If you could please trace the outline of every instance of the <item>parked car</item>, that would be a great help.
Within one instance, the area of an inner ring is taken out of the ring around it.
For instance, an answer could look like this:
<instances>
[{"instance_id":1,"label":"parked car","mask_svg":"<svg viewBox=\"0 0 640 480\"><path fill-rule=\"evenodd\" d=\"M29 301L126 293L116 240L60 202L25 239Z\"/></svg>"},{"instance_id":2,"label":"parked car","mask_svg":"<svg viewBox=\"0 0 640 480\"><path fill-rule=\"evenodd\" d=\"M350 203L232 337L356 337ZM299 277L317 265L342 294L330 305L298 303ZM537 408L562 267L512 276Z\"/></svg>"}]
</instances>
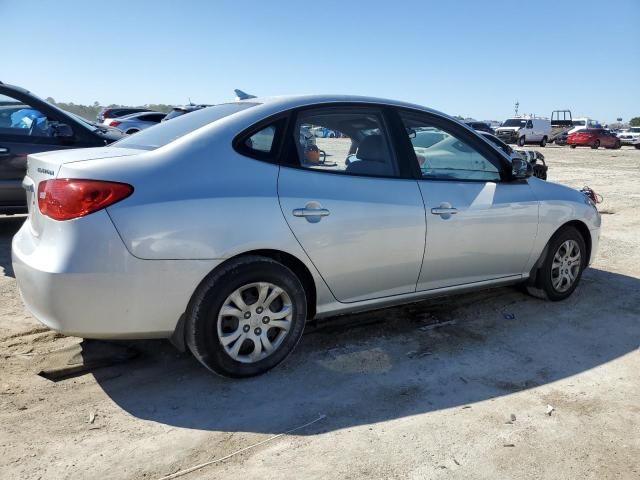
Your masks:
<instances>
[{"instance_id":1,"label":"parked car","mask_svg":"<svg viewBox=\"0 0 640 480\"><path fill-rule=\"evenodd\" d=\"M164 122L175 118L183 115L189 113L211 106L211 105L202 104L198 105L194 105L176 106L161 120Z\"/></svg>"},{"instance_id":2,"label":"parked car","mask_svg":"<svg viewBox=\"0 0 640 480\"><path fill-rule=\"evenodd\" d=\"M325 127L321 127L315 126L317 127L311 127L310 130L313 135L317 138L334 138L340 135L335 131L331 129L329 129Z\"/></svg>"},{"instance_id":3,"label":"parked car","mask_svg":"<svg viewBox=\"0 0 640 480\"><path fill-rule=\"evenodd\" d=\"M631 127L618 133L617 135L620 140L622 145L626 145L635 146L635 148L640 149L640 127Z\"/></svg>"},{"instance_id":4,"label":"parked car","mask_svg":"<svg viewBox=\"0 0 640 480\"><path fill-rule=\"evenodd\" d=\"M0 214L27 213L27 198L22 183L27 167L27 155L34 153L54 150L102 146L123 137L122 133L100 125L96 125L61 109L41 99L25 89L0 82Z\"/></svg>"},{"instance_id":5,"label":"parked car","mask_svg":"<svg viewBox=\"0 0 640 480\"><path fill-rule=\"evenodd\" d=\"M568 134L567 143L571 148L575 148L578 146L588 146L593 149L597 149L601 146L610 149L619 149L621 146L621 140L614 134L602 128L587 128Z\"/></svg>"},{"instance_id":6,"label":"parked car","mask_svg":"<svg viewBox=\"0 0 640 480\"><path fill-rule=\"evenodd\" d=\"M29 193L29 217L12 241L12 260L16 278L27 308L44 324L61 332L87 338L171 338L176 345L186 345L206 368L226 376L245 377L262 373L284 360L299 342L307 319L385 307L475 289L522 283L531 293L557 302L571 296L597 249L601 219L593 201L575 189L531 177L531 164L496 149L468 127L442 113L409 103L355 96L295 96L234 102L206 108L129 136L109 147L31 155L25 185ZM317 154L309 155L300 130L313 125L339 130L350 142L325 142L330 165L319 164ZM426 147L412 145L413 131L442 133L441 140ZM346 166L345 159L355 153L358 159Z\"/></svg>"},{"instance_id":7,"label":"parked car","mask_svg":"<svg viewBox=\"0 0 640 480\"><path fill-rule=\"evenodd\" d=\"M488 124L484 122L474 121L469 121L465 123L475 130L478 131L486 132L491 134L495 134L495 131Z\"/></svg>"},{"instance_id":8,"label":"parked car","mask_svg":"<svg viewBox=\"0 0 640 480\"><path fill-rule=\"evenodd\" d=\"M158 112L139 112L105 122L108 126L116 128L127 134L132 134L155 125L161 122L167 114Z\"/></svg>"},{"instance_id":9,"label":"parked car","mask_svg":"<svg viewBox=\"0 0 640 480\"><path fill-rule=\"evenodd\" d=\"M559 146L563 146L567 144L568 134L569 136L568 132L561 132L555 139L555 144Z\"/></svg>"},{"instance_id":10,"label":"parked car","mask_svg":"<svg viewBox=\"0 0 640 480\"><path fill-rule=\"evenodd\" d=\"M549 119L533 118L524 118L514 117L506 120L501 127L497 128L495 132L500 139L509 144L517 143L521 147L528 143L539 143L540 146L544 147L551 134L551 123Z\"/></svg>"},{"instance_id":11,"label":"parked car","mask_svg":"<svg viewBox=\"0 0 640 480\"><path fill-rule=\"evenodd\" d=\"M573 128L568 132L569 134L577 132L577 131L585 129L602 128L601 124L596 120L594 120L588 117L577 118L573 119L572 124L573 122Z\"/></svg>"},{"instance_id":12,"label":"parked car","mask_svg":"<svg viewBox=\"0 0 640 480\"><path fill-rule=\"evenodd\" d=\"M134 113L145 112L151 112L150 109L143 108L117 107L108 107L101 109L96 118L97 123L107 123L109 120L118 118L129 115Z\"/></svg>"}]
</instances>

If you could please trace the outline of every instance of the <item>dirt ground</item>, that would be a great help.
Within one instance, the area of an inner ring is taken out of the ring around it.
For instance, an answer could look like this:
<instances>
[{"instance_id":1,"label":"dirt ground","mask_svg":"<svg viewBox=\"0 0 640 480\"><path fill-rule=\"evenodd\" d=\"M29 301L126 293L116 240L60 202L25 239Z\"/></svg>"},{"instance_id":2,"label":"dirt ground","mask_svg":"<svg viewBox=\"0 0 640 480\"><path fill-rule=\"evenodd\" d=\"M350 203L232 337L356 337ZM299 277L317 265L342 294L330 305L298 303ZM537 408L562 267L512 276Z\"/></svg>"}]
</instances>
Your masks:
<instances>
[{"instance_id":1,"label":"dirt ground","mask_svg":"<svg viewBox=\"0 0 640 480\"><path fill-rule=\"evenodd\" d=\"M18 218L0 218L0 392L0 479L157 479L212 460L232 456L180 477L185 479L310 478L357 479L386 478L419 479L640 479L640 151L625 147L617 151L548 147L542 150L549 162L549 179L578 188L587 184L603 195L603 233L596 263L585 272L581 286L569 300L552 304L528 297L513 288L503 288L359 315L331 319L316 326L310 324L300 346L284 365L261 377L242 381L224 380L208 373L188 354L180 354L165 341L133 342L115 347L139 353L135 359L55 382L36 374L57 355L96 347L79 339L62 337L36 323L22 308L10 263L10 240L22 221ZM318 419L315 423L273 438Z\"/></svg>"}]
</instances>

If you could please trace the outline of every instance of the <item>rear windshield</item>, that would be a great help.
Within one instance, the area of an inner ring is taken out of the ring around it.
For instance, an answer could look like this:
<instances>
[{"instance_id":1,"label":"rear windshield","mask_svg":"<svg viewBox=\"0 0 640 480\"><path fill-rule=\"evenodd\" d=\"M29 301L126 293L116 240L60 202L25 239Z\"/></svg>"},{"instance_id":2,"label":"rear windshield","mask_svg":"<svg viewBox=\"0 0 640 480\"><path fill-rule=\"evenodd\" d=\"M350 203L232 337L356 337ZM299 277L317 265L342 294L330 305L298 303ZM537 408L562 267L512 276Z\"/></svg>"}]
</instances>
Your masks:
<instances>
[{"instance_id":1,"label":"rear windshield","mask_svg":"<svg viewBox=\"0 0 640 480\"><path fill-rule=\"evenodd\" d=\"M235 103L222 104L202 109L159 124L118 141L110 145L117 147L149 150L153 150L168 144L189 133L218 120L256 105L258 103L240 102Z\"/></svg>"}]
</instances>

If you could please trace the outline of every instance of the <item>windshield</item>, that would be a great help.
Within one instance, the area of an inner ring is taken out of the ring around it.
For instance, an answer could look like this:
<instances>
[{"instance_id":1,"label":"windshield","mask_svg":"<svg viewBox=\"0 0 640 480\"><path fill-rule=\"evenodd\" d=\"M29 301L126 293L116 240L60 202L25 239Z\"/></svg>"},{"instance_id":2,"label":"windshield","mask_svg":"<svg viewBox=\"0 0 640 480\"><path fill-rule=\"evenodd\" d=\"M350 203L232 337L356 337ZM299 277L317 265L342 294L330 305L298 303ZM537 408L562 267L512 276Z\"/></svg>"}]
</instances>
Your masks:
<instances>
[{"instance_id":1,"label":"windshield","mask_svg":"<svg viewBox=\"0 0 640 480\"><path fill-rule=\"evenodd\" d=\"M116 147L153 150L168 144L187 134L213 122L256 105L258 103L240 102L236 103L222 104L202 109L159 124L116 142L111 145Z\"/></svg>"},{"instance_id":2,"label":"windshield","mask_svg":"<svg viewBox=\"0 0 640 480\"><path fill-rule=\"evenodd\" d=\"M509 119L504 122L502 126L505 127L523 127L527 124L525 119Z\"/></svg>"},{"instance_id":3,"label":"windshield","mask_svg":"<svg viewBox=\"0 0 640 480\"><path fill-rule=\"evenodd\" d=\"M629 130L630 132L635 133L640 133L640 127L631 127Z\"/></svg>"}]
</instances>

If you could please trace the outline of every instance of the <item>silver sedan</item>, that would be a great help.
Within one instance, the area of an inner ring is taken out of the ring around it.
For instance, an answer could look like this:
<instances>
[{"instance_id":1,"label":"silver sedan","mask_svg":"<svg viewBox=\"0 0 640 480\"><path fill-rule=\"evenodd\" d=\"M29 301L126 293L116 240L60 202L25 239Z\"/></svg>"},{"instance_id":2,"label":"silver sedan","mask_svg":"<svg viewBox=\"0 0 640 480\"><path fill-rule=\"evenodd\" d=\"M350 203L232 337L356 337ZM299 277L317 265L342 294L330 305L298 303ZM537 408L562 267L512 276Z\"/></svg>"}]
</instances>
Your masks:
<instances>
[{"instance_id":1,"label":"silver sedan","mask_svg":"<svg viewBox=\"0 0 640 480\"><path fill-rule=\"evenodd\" d=\"M166 113L144 111L146 112L139 112L127 115L122 117L111 119L104 123L110 126L130 135L150 127L158 124L166 117Z\"/></svg>"},{"instance_id":2,"label":"silver sedan","mask_svg":"<svg viewBox=\"0 0 640 480\"><path fill-rule=\"evenodd\" d=\"M577 190L531 177L530 164L504 152L452 117L417 105L380 99L346 96L299 96L248 100L209 107L155 126L106 147L29 155L25 188L28 192L29 218L13 240L13 267L26 305L40 322L63 333L89 338L170 338L177 346L187 346L204 366L218 374L239 377L259 374L282 362L300 340L307 319L390 306L443 295L510 284L523 284L530 293L557 302L572 294L597 250L601 218L591 200ZM303 133L319 126L340 134L308 143Z\"/></svg>"}]
</instances>

